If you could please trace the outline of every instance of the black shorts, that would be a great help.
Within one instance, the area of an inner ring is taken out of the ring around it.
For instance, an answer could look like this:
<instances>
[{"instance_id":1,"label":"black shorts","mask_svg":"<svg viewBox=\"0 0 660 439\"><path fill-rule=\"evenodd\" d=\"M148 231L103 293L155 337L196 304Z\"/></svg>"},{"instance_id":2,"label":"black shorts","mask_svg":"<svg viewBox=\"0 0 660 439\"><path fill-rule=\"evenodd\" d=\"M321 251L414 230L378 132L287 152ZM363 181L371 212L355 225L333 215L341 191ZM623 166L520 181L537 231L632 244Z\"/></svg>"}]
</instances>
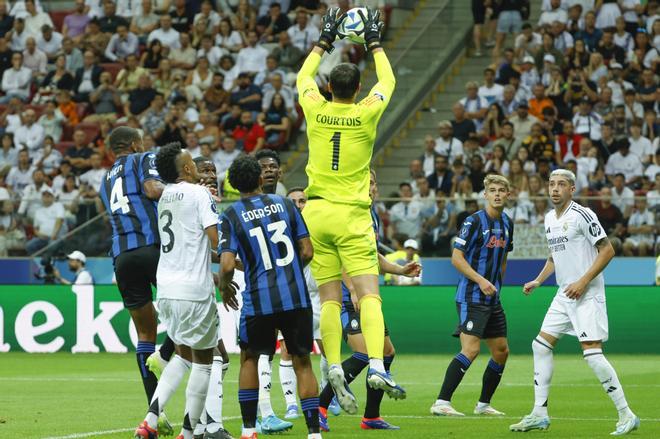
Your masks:
<instances>
[{"instance_id":1,"label":"black shorts","mask_svg":"<svg viewBox=\"0 0 660 439\"><path fill-rule=\"evenodd\" d=\"M459 323L457 328L453 335L457 337L462 333L475 336L484 339L503 337L507 337L507 328L506 317L501 304L491 305L471 303L456 303L459 317Z\"/></svg>"},{"instance_id":2,"label":"black shorts","mask_svg":"<svg viewBox=\"0 0 660 439\"><path fill-rule=\"evenodd\" d=\"M474 24L484 24L485 20L486 8L484 4L484 0L472 0L472 5L471 5Z\"/></svg>"},{"instance_id":3,"label":"black shorts","mask_svg":"<svg viewBox=\"0 0 660 439\"><path fill-rule=\"evenodd\" d=\"M313 349L314 336L313 331L313 313L311 308L304 308L267 315L255 316L241 316L239 327L239 344L241 349L256 355L273 355L275 351L278 330L281 332L288 352L292 355L299 356L310 354Z\"/></svg>"},{"instance_id":4,"label":"black shorts","mask_svg":"<svg viewBox=\"0 0 660 439\"><path fill-rule=\"evenodd\" d=\"M152 245L124 252L115 258L114 263L115 274L118 288L121 294L125 309L130 309L139 308L153 301L153 297L151 285L156 286L156 275L160 252L159 245Z\"/></svg>"},{"instance_id":5,"label":"black shorts","mask_svg":"<svg viewBox=\"0 0 660 439\"><path fill-rule=\"evenodd\" d=\"M362 332L360 321L360 311L355 311L351 302L350 306L344 305L341 314L341 319L343 330L344 339L346 340L348 335L354 335L361 334ZM384 333L385 337L389 336L389 330L385 324L385 329Z\"/></svg>"}]
</instances>

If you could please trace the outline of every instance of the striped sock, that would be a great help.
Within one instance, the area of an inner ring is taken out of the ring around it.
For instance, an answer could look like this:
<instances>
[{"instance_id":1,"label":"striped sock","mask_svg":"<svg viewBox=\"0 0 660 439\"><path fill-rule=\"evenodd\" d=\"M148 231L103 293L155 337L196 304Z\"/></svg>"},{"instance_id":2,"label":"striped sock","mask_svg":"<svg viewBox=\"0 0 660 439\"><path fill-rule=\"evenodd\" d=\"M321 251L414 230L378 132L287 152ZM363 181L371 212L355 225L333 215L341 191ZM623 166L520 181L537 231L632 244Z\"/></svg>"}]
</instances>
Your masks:
<instances>
[{"instance_id":1,"label":"striped sock","mask_svg":"<svg viewBox=\"0 0 660 439\"><path fill-rule=\"evenodd\" d=\"M500 382L505 366L497 363L491 358L484 372L482 383L482 389L480 398L478 402L487 404L490 403L492 397L496 389Z\"/></svg>"},{"instance_id":2,"label":"striped sock","mask_svg":"<svg viewBox=\"0 0 660 439\"><path fill-rule=\"evenodd\" d=\"M452 397L454 392L460 383L471 364L471 361L466 356L459 352L450 363L447 369L442 387L437 399L449 402Z\"/></svg>"},{"instance_id":3,"label":"striped sock","mask_svg":"<svg viewBox=\"0 0 660 439\"><path fill-rule=\"evenodd\" d=\"M239 402L243 421L243 436L251 436L252 432L245 430L254 429L256 424L258 400L259 398L259 389L240 389L238 395Z\"/></svg>"},{"instance_id":4,"label":"striped sock","mask_svg":"<svg viewBox=\"0 0 660 439\"><path fill-rule=\"evenodd\" d=\"M301 408L304 415L306 424L308 428L308 432L311 434L315 433L319 433L319 397L311 397L307 398L301 399Z\"/></svg>"},{"instance_id":5,"label":"striped sock","mask_svg":"<svg viewBox=\"0 0 660 439\"><path fill-rule=\"evenodd\" d=\"M147 341L139 341L136 350L136 357L137 363L143 383L143 385L147 398L149 404L150 404L158 383L156 376L149 370L146 364L146 361L149 356L155 352L155 343Z\"/></svg>"}]
</instances>

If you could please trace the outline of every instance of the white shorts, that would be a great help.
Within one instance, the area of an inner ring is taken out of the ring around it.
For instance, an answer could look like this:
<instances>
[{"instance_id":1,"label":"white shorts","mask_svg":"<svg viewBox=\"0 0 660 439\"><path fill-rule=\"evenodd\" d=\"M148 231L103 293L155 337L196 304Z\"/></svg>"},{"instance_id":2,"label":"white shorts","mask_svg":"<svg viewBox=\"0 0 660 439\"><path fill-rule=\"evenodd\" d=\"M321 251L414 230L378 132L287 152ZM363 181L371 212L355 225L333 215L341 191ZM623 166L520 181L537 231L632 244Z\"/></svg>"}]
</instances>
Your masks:
<instances>
[{"instance_id":1,"label":"white shorts","mask_svg":"<svg viewBox=\"0 0 660 439\"><path fill-rule=\"evenodd\" d=\"M184 345L196 350L210 349L216 347L220 338L219 319L215 297L210 296L207 301L196 301L165 299L158 299L159 317L166 326L168 335L176 345Z\"/></svg>"},{"instance_id":2,"label":"white shorts","mask_svg":"<svg viewBox=\"0 0 660 439\"><path fill-rule=\"evenodd\" d=\"M587 341L601 341L605 342L608 338L608 322L605 295L601 293L575 301L569 301L555 297L552 302L547 312L540 330L556 338L560 338L565 334L576 336L580 342Z\"/></svg>"}]
</instances>

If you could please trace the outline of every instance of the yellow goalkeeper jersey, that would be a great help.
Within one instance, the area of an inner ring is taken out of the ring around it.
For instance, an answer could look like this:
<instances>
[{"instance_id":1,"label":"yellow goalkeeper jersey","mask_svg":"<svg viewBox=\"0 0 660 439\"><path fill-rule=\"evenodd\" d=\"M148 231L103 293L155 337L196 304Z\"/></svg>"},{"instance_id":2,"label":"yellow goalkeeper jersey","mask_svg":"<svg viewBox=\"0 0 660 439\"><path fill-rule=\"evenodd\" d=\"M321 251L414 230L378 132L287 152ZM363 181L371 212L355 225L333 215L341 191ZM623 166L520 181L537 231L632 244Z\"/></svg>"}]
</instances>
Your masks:
<instances>
[{"instance_id":1,"label":"yellow goalkeeper jersey","mask_svg":"<svg viewBox=\"0 0 660 439\"><path fill-rule=\"evenodd\" d=\"M369 206L371 202L369 195L369 170L378 123L389 102L395 86L395 78L388 60L384 52L380 51L374 54L378 82L364 99L355 104L346 104L327 101L320 93L314 79L321 60L318 54L310 53L297 76L297 86L300 104L304 111L307 127L309 157L306 171L308 178L308 186L306 192L309 198L320 198L333 202L348 204Z\"/></svg>"}]
</instances>

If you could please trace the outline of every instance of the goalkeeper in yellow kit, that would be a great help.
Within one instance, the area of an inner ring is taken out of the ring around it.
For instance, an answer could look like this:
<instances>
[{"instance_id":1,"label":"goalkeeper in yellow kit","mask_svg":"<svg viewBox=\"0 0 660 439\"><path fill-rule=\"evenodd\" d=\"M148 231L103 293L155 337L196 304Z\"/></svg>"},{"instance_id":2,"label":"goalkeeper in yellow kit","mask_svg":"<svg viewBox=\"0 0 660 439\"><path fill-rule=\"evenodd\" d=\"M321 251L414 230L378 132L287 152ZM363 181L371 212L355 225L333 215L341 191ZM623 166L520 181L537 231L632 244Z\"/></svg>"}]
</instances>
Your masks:
<instances>
[{"instance_id":1,"label":"goalkeeper in yellow kit","mask_svg":"<svg viewBox=\"0 0 660 439\"><path fill-rule=\"evenodd\" d=\"M340 318L342 295L342 270L350 277L358 297L362 329L369 357L368 383L372 388L384 390L392 398L405 398L405 390L396 384L386 372L383 364L384 324L378 285L379 268L375 234L373 230L369 196L370 166L378 122L389 102L395 87L395 80L390 64L380 44L382 24L377 11L368 10L367 16L360 14L364 24L366 45L374 57L378 81L365 98L356 104L356 97L360 89L360 72L354 64L345 63L337 65L330 73L329 86L333 101L327 101L320 93L314 79L324 51L332 51L337 29L343 18L338 8L331 8L322 20L322 29L319 41L307 58L298 74L297 83L300 104L305 114L309 144L307 204L303 214L310 233L315 253L312 263L312 273L319 287L321 302L320 329L326 356L329 364L328 379L342 408L351 414L357 412L357 404L345 381L340 356L342 329Z\"/></svg>"}]
</instances>

